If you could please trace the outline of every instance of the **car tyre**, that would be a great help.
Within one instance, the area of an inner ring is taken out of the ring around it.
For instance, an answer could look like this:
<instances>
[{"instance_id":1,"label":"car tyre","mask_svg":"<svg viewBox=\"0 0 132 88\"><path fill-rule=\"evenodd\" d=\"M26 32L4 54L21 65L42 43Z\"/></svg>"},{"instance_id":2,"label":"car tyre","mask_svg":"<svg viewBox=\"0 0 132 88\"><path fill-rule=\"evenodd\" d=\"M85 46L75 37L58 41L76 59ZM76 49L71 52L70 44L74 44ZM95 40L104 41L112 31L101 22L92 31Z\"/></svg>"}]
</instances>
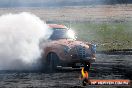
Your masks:
<instances>
[{"instance_id":1,"label":"car tyre","mask_svg":"<svg viewBox=\"0 0 132 88\"><path fill-rule=\"evenodd\" d=\"M57 68L57 67L59 64L59 57L54 53L50 53L47 55L48 67L50 72L55 72Z\"/></svg>"}]
</instances>

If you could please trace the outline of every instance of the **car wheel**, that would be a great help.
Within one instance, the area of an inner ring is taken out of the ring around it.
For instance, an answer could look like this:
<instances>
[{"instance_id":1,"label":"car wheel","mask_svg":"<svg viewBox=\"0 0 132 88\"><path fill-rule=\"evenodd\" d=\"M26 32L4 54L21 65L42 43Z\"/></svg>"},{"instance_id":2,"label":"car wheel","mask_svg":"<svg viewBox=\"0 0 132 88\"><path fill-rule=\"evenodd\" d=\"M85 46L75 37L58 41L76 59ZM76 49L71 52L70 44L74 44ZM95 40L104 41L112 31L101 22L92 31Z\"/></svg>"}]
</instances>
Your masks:
<instances>
[{"instance_id":1,"label":"car wheel","mask_svg":"<svg viewBox=\"0 0 132 88\"><path fill-rule=\"evenodd\" d=\"M59 57L54 53L49 53L47 56L48 65L49 69L50 72L54 72L59 64Z\"/></svg>"}]
</instances>

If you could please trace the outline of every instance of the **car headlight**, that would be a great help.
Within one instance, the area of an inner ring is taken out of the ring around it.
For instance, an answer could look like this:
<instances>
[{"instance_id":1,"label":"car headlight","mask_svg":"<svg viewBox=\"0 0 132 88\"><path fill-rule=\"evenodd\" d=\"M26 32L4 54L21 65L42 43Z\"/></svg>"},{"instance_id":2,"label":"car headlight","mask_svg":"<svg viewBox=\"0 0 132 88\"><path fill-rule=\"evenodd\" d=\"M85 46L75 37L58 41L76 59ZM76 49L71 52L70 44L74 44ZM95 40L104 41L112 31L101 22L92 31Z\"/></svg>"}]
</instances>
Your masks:
<instances>
[{"instance_id":1,"label":"car headlight","mask_svg":"<svg viewBox=\"0 0 132 88\"><path fill-rule=\"evenodd\" d=\"M94 44L92 44L92 52L95 53L96 53L96 45Z\"/></svg>"}]
</instances>

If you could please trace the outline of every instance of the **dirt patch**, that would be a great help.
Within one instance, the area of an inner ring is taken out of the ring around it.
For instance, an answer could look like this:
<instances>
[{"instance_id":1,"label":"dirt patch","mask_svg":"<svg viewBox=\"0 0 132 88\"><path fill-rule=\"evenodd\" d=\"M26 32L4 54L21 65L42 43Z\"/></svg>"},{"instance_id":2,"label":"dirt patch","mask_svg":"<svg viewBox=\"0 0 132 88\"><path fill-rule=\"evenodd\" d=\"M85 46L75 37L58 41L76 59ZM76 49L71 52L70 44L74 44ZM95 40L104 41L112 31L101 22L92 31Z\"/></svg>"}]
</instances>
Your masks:
<instances>
[{"instance_id":1,"label":"dirt patch","mask_svg":"<svg viewBox=\"0 0 132 88\"><path fill-rule=\"evenodd\" d=\"M10 13L18 13L23 11L30 12L37 15L38 16L42 19L51 22L49 21L53 22L62 21L68 22L72 21L77 22L82 22L86 21L91 22L112 22L110 21L118 22L131 21L132 19L132 5L130 4L126 5L128 6L124 5L104 5L88 6L79 6L58 8L1 8L0 11L0 15Z\"/></svg>"},{"instance_id":2,"label":"dirt patch","mask_svg":"<svg viewBox=\"0 0 132 88\"><path fill-rule=\"evenodd\" d=\"M82 81L78 78L81 76L81 72L79 71L71 71L65 72L61 71L56 73L50 73L32 72L16 72L18 71L10 72L2 72L1 70L0 75L0 87L5 88L5 87L16 88L52 88L82 88L81 85ZM92 79L132 79L132 76L130 75L132 71L132 67L131 69L132 63L131 65L132 61L131 59L132 57L131 55L112 55L98 54L97 57L96 63L92 64L92 67L89 72L89 78ZM119 87L114 87L117 88Z\"/></svg>"}]
</instances>

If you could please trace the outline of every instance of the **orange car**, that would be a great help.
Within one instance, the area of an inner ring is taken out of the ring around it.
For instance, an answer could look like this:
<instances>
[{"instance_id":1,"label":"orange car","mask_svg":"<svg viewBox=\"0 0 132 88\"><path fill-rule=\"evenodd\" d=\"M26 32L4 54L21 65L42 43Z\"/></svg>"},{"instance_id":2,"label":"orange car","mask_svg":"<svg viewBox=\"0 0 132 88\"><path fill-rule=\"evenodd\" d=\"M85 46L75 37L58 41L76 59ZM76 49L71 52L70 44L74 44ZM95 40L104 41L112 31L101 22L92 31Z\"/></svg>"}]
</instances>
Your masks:
<instances>
[{"instance_id":1,"label":"orange car","mask_svg":"<svg viewBox=\"0 0 132 88\"><path fill-rule=\"evenodd\" d=\"M61 67L69 67L76 68L84 66L85 67L87 66L89 71L90 65L90 63L94 62L96 58L95 57L96 49L96 45L81 41L77 41L75 35L75 33L70 29L63 25L53 24L49 24L49 27L52 31L53 29L53 32L49 39L48 43L45 47L44 50L44 54L42 54L43 58L44 61L47 67L49 67L50 70L54 70Z\"/></svg>"}]
</instances>

